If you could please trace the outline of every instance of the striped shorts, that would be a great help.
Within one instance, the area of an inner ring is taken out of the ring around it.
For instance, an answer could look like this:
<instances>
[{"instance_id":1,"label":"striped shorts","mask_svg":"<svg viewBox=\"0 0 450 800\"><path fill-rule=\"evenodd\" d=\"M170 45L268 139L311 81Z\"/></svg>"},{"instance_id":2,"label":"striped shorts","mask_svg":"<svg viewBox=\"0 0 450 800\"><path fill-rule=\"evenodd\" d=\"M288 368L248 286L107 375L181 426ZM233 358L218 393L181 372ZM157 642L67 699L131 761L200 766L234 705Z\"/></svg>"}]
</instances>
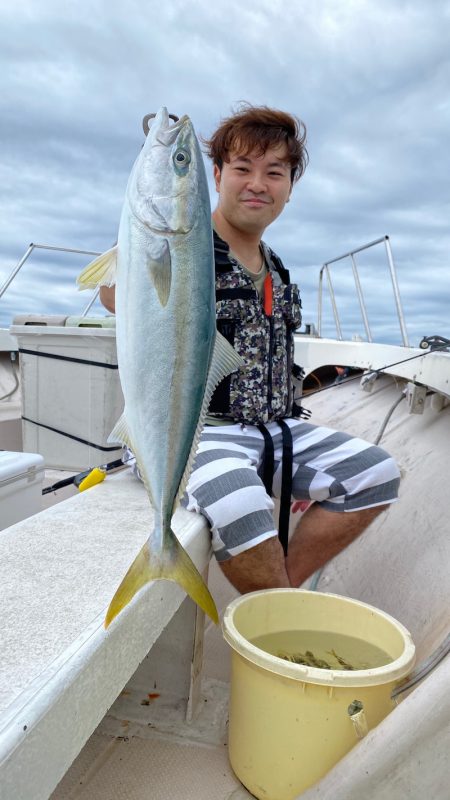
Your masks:
<instances>
[{"instance_id":1,"label":"striped shorts","mask_svg":"<svg viewBox=\"0 0 450 800\"><path fill-rule=\"evenodd\" d=\"M220 561L226 560L277 534L272 513L274 506L272 498L268 496L260 476L264 452L264 439L257 427L235 424L223 426L206 426L202 434L193 469L182 504L185 508L202 514L208 521L212 534L212 545L216 558ZM326 427L312 425L299 420L289 419L287 423L291 430L293 441L293 469L292 496L294 500L307 500L316 502L327 511L350 512L390 503L397 499L400 474L395 462L386 451L365 441ZM273 487L273 495L279 498L281 491L282 435L280 426L270 422L266 427L273 439L275 455Z\"/></svg>"}]
</instances>

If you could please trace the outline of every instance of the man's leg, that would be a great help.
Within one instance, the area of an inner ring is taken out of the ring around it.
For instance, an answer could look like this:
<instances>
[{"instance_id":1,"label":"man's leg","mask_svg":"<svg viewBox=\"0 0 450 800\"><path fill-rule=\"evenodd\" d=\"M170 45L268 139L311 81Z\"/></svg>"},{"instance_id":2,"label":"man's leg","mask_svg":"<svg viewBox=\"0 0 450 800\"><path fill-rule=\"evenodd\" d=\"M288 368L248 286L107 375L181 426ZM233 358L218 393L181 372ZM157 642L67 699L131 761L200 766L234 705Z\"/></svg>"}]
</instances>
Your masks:
<instances>
[{"instance_id":1,"label":"man's leg","mask_svg":"<svg viewBox=\"0 0 450 800\"><path fill-rule=\"evenodd\" d=\"M285 559L282 547L277 537L272 538L226 561L219 562L224 575L241 594L266 588L277 588L298 587L318 569L343 550L361 534L375 517L389 506L380 506L344 514L327 511L314 504L302 517L289 543L288 555Z\"/></svg>"},{"instance_id":2,"label":"man's leg","mask_svg":"<svg viewBox=\"0 0 450 800\"><path fill-rule=\"evenodd\" d=\"M363 532L375 517L388 507L397 497L400 474L398 468L391 456L381 448L356 437L324 427L313 426L308 423L297 423L289 421L294 441L294 461L293 496L299 500L309 499L316 501L303 515L290 541L286 564L288 575L293 586L300 586L308 577L343 550Z\"/></svg>"},{"instance_id":3,"label":"man's leg","mask_svg":"<svg viewBox=\"0 0 450 800\"><path fill-rule=\"evenodd\" d=\"M338 513L325 510L317 504L313 504L302 517L290 540L286 562L286 570L292 587L298 587L311 575L344 549L360 535L375 517L389 506L383 505L346 513Z\"/></svg>"},{"instance_id":4,"label":"man's leg","mask_svg":"<svg viewBox=\"0 0 450 800\"><path fill-rule=\"evenodd\" d=\"M298 586L310 575L354 540L396 495L399 471L388 454L369 444L327 429L296 422L290 424L294 429L294 462L296 470L293 482L293 494L296 499L319 501L332 507L326 509L315 504L305 513L291 541L287 561L277 536L271 512L273 506L256 471L263 448L263 437L251 427L245 435L237 425L222 429L205 429L188 486L185 506L204 515L210 524L214 551L224 574L241 593L267 588ZM278 426L271 424L277 463L282 459L281 434ZM355 502L360 507L353 510ZM383 473L380 484L380 468Z\"/></svg>"},{"instance_id":5,"label":"man's leg","mask_svg":"<svg viewBox=\"0 0 450 800\"><path fill-rule=\"evenodd\" d=\"M225 561L218 562L223 573L233 586L242 594L263 589L276 588L290 588L291 584L287 571L283 549L277 535Z\"/></svg>"},{"instance_id":6,"label":"man's leg","mask_svg":"<svg viewBox=\"0 0 450 800\"><path fill-rule=\"evenodd\" d=\"M289 422L294 438L294 468L293 494L296 499L316 501L303 516L289 544L288 556L286 560L278 540L272 538L221 563L222 571L241 593L264 588L299 586L318 569L343 550L363 532L374 518L389 506L396 497L399 479L398 469L390 456L380 448L342 433L300 422ZM269 425L274 441L277 462L282 459L281 434L276 425ZM277 481L277 494L280 494L280 480ZM280 467L276 473L280 479Z\"/></svg>"}]
</instances>

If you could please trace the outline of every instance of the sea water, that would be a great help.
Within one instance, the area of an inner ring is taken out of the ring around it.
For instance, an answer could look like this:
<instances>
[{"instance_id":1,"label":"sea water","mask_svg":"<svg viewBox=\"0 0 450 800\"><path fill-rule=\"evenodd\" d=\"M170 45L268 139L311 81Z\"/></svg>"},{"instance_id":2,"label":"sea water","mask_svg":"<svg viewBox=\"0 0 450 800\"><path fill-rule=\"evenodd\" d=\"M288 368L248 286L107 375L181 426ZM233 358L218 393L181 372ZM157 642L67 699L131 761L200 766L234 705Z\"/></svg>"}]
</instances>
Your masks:
<instances>
[{"instance_id":1,"label":"sea water","mask_svg":"<svg viewBox=\"0 0 450 800\"><path fill-rule=\"evenodd\" d=\"M334 632L307 630L289 630L266 634L250 640L251 644L272 655L285 660L318 668L337 670L358 670L371 669L391 663L394 659L386 652L377 646L359 638Z\"/></svg>"}]
</instances>

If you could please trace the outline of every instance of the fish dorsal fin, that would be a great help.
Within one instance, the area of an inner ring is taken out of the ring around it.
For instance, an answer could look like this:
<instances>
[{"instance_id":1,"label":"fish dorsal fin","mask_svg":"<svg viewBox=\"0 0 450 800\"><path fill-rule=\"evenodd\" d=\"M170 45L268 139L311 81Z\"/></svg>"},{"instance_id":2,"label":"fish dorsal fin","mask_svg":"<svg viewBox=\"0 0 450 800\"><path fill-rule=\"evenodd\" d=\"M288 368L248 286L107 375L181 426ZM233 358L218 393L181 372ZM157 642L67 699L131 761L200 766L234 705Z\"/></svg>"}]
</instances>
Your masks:
<instances>
[{"instance_id":1,"label":"fish dorsal fin","mask_svg":"<svg viewBox=\"0 0 450 800\"><path fill-rule=\"evenodd\" d=\"M171 258L169 245L166 239L162 239L155 248L154 244L148 251L148 258L147 265L149 274L153 285L157 293L159 301L162 306L166 306L170 295L172 271L171 266Z\"/></svg>"},{"instance_id":2,"label":"fish dorsal fin","mask_svg":"<svg viewBox=\"0 0 450 800\"><path fill-rule=\"evenodd\" d=\"M214 348L210 366L201 410L197 426L189 455L174 503L173 512L183 496L189 479L207 414L213 392L222 379L238 369L243 367L244 363L242 359L226 339L217 330L216 332Z\"/></svg>"},{"instance_id":3,"label":"fish dorsal fin","mask_svg":"<svg viewBox=\"0 0 450 800\"><path fill-rule=\"evenodd\" d=\"M116 279L117 261L117 244L115 246L102 254L88 264L78 276L77 281L80 290L91 288L104 285L109 287L115 284Z\"/></svg>"}]
</instances>

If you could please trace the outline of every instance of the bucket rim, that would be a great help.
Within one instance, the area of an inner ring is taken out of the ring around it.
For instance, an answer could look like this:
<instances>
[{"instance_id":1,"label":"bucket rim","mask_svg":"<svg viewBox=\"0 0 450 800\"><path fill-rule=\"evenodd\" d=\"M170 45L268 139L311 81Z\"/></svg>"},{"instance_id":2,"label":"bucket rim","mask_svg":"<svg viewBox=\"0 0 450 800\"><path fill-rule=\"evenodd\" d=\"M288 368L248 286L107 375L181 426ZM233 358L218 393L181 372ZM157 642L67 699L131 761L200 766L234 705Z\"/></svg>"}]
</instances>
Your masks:
<instances>
[{"instance_id":1,"label":"bucket rim","mask_svg":"<svg viewBox=\"0 0 450 800\"><path fill-rule=\"evenodd\" d=\"M275 588L247 593L233 600L225 609L222 624L222 635L233 650L252 663L267 671L301 682L340 687L380 685L394 682L408 675L414 665L415 659L415 647L410 633L397 619L380 609L367 603L337 594L293 588ZM237 630L233 619L236 609L253 597L270 594L288 594L288 593L330 598L369 610L394 626L403 637L404 647L402 655L385 665L364 670L327 670L293 663L272 655L254 645Z\"/></svg>"}]
</instances>

